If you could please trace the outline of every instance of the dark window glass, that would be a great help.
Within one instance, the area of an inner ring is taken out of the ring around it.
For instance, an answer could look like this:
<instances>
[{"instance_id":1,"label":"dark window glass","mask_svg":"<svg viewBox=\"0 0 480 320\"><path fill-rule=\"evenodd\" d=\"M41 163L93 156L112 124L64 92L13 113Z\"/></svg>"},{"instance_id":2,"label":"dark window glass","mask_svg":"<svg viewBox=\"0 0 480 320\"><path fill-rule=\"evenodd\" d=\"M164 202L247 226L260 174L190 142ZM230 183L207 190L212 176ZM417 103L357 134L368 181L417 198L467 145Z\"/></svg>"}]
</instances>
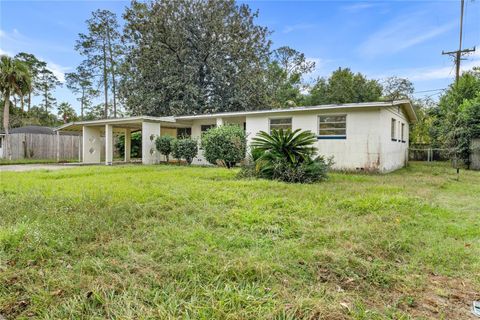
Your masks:
<instances>
[{"instance_id":1,"label":"dark window glass","mask_svg":"<svg viewBox=\"0 0 480 320\"><path fill-rule=\"evenodd\" d=\"M177 138L184 138L191 137L191 128L177 128Z\"/></svg>"}]
</instances>

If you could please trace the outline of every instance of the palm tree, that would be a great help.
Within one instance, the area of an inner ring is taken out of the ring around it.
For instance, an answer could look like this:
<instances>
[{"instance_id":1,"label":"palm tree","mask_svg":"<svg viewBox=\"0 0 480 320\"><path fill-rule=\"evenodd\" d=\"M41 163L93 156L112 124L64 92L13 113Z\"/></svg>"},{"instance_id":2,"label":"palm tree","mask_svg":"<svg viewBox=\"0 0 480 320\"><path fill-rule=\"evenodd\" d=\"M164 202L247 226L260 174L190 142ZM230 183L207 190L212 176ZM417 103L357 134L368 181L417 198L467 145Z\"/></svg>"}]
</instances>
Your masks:
<instances>
[{"instance_id":1,"label":"palm tree","mask_svg":"<svg viewBox=\"0 0 480 320\"><path fill-rule=\"evenodd\" d=\"M29 68L25 63L7 56L3 54L0 58L0 92L4 100L4 104L3 125L5 132L5 146L7 158L11 158L9 140L9 133L10 97L15 94L20 95L24 95L29 90L31 90L31 77Z\"/></svg>"},{"instance_id":2,"label":"palm tree","mask_svg":"<svg viewBox=\"0 0 480 320\"><path fill-rule=\"evenodd\" d=\"M74 109L72 107L68 102L62 102L58 107L58 115L62 118L64 123L66 123L70 121L70 120L74 120L76 118L76 114Z\"/></svg>"}]
</instances>

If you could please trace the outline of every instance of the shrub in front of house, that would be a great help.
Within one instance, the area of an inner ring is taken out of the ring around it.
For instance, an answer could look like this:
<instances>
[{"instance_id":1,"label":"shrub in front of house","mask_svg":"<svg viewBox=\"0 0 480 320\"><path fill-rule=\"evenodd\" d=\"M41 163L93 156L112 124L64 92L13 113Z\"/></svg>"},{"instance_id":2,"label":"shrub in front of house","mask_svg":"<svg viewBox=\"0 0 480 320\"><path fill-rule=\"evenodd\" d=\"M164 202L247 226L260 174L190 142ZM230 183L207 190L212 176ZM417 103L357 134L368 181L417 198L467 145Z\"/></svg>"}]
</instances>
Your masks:
<instances>
[{"instance_id":1,"label":"shrub in front of house","mask_svg":"<svg viewBox=\"0 0 480 320\"><path fill-rule=\"evenodd\" d=\"M135 132L131 134L131 157L134 158L141 158L142 156L142 137L141 132ZM115 145L119 152L122 157L124 156L125 146L125 136L121 135Z\"/></svg>"},{"instance_id":2,"label":"shrub in front of house","mask_svg":"<svg viewBox=\"0 0 480 320\"><path fill-rule=\"evenodd\" d=\"M190 138L182 138L180 139L174 139L172 143L172 155L179 160L184 159L187 163L189 165L192 163L193 159L197 156L198 152L198 148L197 141Z\"/></svg>"},{"instance_id":3,"label":"shrub in front of house","mask_svg":"<svg viewBox=\"0 0 480 320\"><path fill-rule=\"evenodd\" d=\"M315 158L316 149L313 145L317 140L315 135L309 131L302 131L298 129L294 131L281 129L279 130L272 130L271 134L262 131L253 139L251 155L249 163L244 166L240 173L240 177L256 177L282 181L292 183L311 183L327 179L327 172L333 163L331 159L326 159L320 156Z\"/></svg>"},{"instance_id":4,"label":"shrub in front of house","mask_svg":"<svg viewBox=\"0 0 480 320\"><path fill-rule=\"evenodd\" d=\"M172 136L166 135L162 136L158 136L155 141L156 147L156 148L160 153L166 157L167 164L169 161L169 157L173 150L173 143L175 139Z\"/></svg>"},{"instance_id":5,"label":"shrub in front of house","mask_svg":"<svg viewBox=\"0 0 480 320\"><path fill-rule=\"evenodd\" d=\"M245 159L246 153L246 135L243 129L237 125L225 125L210 129L202 135L202 140L201 144L204 152L205 159L212 164L221 164L228 168L232 168L239 162Z\"/></svg>"}]
</instances>

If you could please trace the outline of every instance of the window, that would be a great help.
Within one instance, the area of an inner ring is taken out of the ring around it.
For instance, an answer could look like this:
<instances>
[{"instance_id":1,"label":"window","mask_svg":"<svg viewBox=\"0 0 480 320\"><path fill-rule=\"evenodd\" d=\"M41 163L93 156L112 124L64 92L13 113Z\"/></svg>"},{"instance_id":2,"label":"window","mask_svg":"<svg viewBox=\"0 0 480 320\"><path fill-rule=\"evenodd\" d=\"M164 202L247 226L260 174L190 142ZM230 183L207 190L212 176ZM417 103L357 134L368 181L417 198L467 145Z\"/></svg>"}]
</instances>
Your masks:
<instances>
[{"instance_id":1,"label":"window","mask_svg":"<svg viewBox=\"0 0 480 320\"><path fill-rule=\"evenodd\" d=\"M397 141L396 138L396 120L392 118L391 121L391 140L393 141Z\"/></svg>"},{"instance_id":2,"label":"window","mask_svg":"<svg viewBox=\"0 0 480 320\"><path fill-rule=\"evenodd\" d=\"M281 129L285 130L292 129L292 118L272 118L274 119L270 119L270 131L272 131L272 129L280 130Z\"/></svg>"},{"instance_id":3,"label":"window","mask_svg":"<svg viewBox=\"0 0 480 320\"><path fill-rule=\"evenodd\" d=\"M191 128L177 128L177 138L186 138L191 137Z\"/></svg>"},{"instance_id":4,"label":"window","mask_svg":"<svg viewBox=\"0 0 480 320\"><path fill-rule=\"evenodd\" d=\"M319 139L346 139L346 115L326 115L324 116L319 116Z\"/></svg>"},{"instance_id":5,"label":"window","mask_svg":"<svg viewBox=\"0 0 480 320\"><path fill-rule=\"evenodd\" d=\"M210 129L215 127L215 124L210 124L206 125L201 125L201 133L203 133L209 130Z\"/></svg>"},{"instance_id":6,"label":"window","mask_svg":"<svg viewBox=\"0 0 480 320\"><path fill-rule=\"evenodd\" d=\"M404 135L405 125L403 122L401 125L401 140L404 144L405 143L405 139Z\"/></svg>"}]
</instances>

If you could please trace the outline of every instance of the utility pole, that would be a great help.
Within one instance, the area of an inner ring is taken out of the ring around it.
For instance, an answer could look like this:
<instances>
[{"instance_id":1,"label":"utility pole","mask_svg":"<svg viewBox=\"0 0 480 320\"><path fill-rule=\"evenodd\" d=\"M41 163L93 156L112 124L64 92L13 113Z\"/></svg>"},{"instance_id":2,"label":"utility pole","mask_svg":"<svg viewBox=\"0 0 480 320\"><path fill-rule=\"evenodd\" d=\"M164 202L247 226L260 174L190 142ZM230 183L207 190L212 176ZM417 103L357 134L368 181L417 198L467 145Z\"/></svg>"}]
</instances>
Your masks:
<instances>
[{"instance_id":1,"label":"utility pole","mask_svg":"<svg viewBox=\"0 0 480 320\"><path fill-rule=\"evenodd\" d=\"M461 5L460 26L459 45L459 49L455 51L450 51L448 52L442 51L442 55L448 55L453 56L456 69L456 74L455 81L457 84L460 74L460 66L461 60L465 60L466 59L462 59L462 56L475 51L476 50L475 46L471 49L462 49L463 26L464 6L464 0L461 0Z\"/></svg>"}]
</instances>

